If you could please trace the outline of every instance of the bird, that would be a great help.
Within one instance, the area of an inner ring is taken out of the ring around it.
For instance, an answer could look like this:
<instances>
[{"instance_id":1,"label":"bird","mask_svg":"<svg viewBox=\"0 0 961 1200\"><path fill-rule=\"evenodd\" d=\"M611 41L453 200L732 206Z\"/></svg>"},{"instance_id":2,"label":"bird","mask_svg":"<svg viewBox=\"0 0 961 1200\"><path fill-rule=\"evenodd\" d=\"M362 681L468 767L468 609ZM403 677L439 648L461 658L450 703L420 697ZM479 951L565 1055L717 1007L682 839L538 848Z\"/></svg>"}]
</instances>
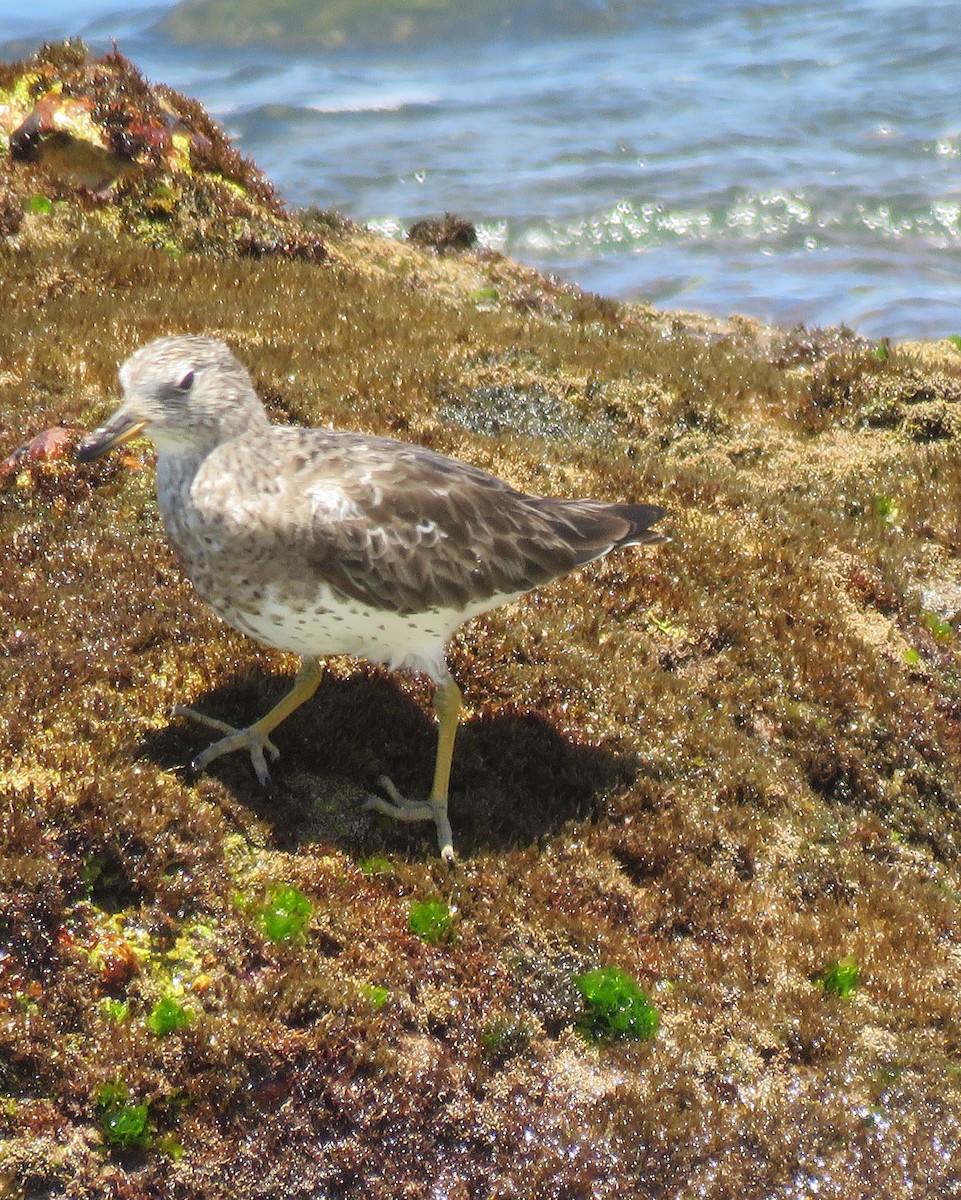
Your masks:
<instances>
[{"instance_id":1,"label":"bird","mask_svg":"<svg viewBox=\"0 0 961 1200\"><path fill-rule=\"evenodd\" d=\"M291 690L264 716L242 729L178 704L173 713L198 720L224 735L196 756L190 767L197 774L222 755L246 749L260 784L269 785L268 762L280 754L270 737L279 724L315 693L323 676L319 659L341 654L428 676L435 686L433 704L438 724L433 780L427 800L410 800L384 775L377 782L387 798L368 794L364 807L404 822L434 821L440 857L451 865L456 861L448 809L450 771L463 696L446 663L448 642L462 623L620 548L670 540L651 528L667 514L661 506L532 496L475 466L413 443L362 433L272 423L247 371L227 344L211 336L184 334L157 338L133 352L118 369L123 403L77 445L77 459L87 463L142 433L156 448L156 497L165 532L198 594L228 625L271 647L298 655L302 661Z\"/></svg>"}]
</instances>

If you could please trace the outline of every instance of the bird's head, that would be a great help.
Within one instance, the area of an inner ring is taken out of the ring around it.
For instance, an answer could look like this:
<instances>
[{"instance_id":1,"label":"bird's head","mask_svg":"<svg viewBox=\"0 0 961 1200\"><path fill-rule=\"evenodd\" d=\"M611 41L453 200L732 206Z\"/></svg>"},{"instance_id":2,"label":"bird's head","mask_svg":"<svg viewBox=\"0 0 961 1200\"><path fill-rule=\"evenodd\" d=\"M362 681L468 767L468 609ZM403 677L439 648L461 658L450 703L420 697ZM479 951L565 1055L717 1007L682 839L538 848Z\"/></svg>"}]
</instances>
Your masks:
<instances>
[{"instance_id":1,"label":"bird's head","mask_svg":"<svg viewBox=\"0 0 961 1200\"><path fill-rule=\"evenodd\" d=\"M141 433L152 441L160 454L203 454L253 426L268 421L248 374L226 344L214 338L191 335L158 338L130 355L118 373L125 402L101 425L82 441L76 453L79 461L90 461Z\"/></svg>"}]
</instances>

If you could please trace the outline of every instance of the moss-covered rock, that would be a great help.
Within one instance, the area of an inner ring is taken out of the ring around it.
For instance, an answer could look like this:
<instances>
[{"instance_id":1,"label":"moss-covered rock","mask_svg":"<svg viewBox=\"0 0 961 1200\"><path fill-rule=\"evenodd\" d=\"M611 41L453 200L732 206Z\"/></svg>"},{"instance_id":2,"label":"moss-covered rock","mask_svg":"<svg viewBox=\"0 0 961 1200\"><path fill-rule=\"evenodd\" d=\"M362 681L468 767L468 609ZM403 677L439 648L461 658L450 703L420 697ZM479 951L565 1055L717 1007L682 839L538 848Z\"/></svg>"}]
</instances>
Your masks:
<instances>
[{"instance_id":1,"label":"moss-covered rock","mask_svg":"<svg viewBox=\"0 0 961 1200\"><path fill-rule=\"evenodd\" d=\"M2 157L0 183L23 216L0 240L5 340L0 376L0 952L0 1189L13 1196L165 1198L507 1196L770 1197L808 1189L839 1198L953 1194L961 1119L958 1079L961 804L961 478L954 414L961 357L952 345L875 349L840 331L780 332L585 296L481 250L449 255L382 240L333 218L295 218L233 174L148 161L94 198L83 184L51 181L42 163ZM390 433L463 457L534 491L664 503L671 545L606 560L464 628L451 654L469 706L453 770L452 809L464 862L452 877L435 860L430 831L386 825L357 811L368 781L385 771L410 795L424 794L434 741L424 684L335 660L315 698L280 727L275 792L263 795L245 762L225 760L197 781L184 773L199 735L168 715L178 701L243 723L283 692L294 663L221 626L191 591L161 533L145 451L78 468L68 448L116 402L115 364L151 337L179 331L216 334L235 346L276 418ZM612 963L650 997L661 1022L656 1039L585 1042L578 979ZM328 257L246 253L235 201L282 236L322 236ZM408 926L412 902L430 898L456 914L456 936L427 941ZM256 915L277 894L302 897L298 935L273 939ZM842 999L823 986L828 964L856 962L858 986ZM158 1037L150 1018L167 996L190 1016ZM171 187L167 217L151 216L149 178ZM5 72L22 80L55 64L51 51ZM166 221L172 238L144 237L139 221ZM912 413L938 411L937 437L912 422ZM64 81L82 66L65 50Z\"/></svg>"},{"instance_id":2,"label":"moss-covered rock","mask_svg":"<svg viewBox=\"0 0 961 1200\"><path fill-rule=\"evenodd\" d=\"M194 250L252 257L281 256L321 261L326 255L317 230L288 216L272 185L252 163L240 155L199 104L166 87L151 85L118 50L93 59L81 42L46 45L29 60L0 66L0 238L19 234L25 212L33 215L56 234L77 231L78 222L114 233L121 232L172 253Z\"/></svg>"}]
</instances>

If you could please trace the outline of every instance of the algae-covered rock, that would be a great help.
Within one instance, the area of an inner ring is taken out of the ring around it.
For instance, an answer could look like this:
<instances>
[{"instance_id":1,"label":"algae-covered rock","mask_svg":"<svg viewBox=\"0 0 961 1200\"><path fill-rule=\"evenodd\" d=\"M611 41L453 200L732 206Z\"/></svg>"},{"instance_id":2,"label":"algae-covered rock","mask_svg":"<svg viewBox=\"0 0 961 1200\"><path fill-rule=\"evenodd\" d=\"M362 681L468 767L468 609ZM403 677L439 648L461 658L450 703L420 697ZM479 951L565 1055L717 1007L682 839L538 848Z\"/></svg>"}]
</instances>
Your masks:
<instances>
[{"instance_id":1,"label":"algae-covered rock","mask_svg":"<svg viewBox=\"0 0 961 1200\"><path fill-rule=\"evenodd\" d=\"M92 214L87 218L173 252L198 249L253 256L276 255L322 260L325 252L319 235L290 219L272 185L252 163L240 155L200 105L169 88L149 84L129 60L115 50L99 58L91 57L81 42L46 45L28 61L4 65L0 72L0 165L5 192L0 195L0 236L19 233L25 207L16 194L27 192L26 209L47 216L54 211L49 198L77 200ZM35 174L22 169L26 164L37 169Z\"/></svg>"},{"instance_id":2,"label":"algae-covered rock","mask_svg":"<svg viewBox=\"0 0 961 1200\"><path fill-rule=\"evenodd\" d=\"M470 246L452 254L382 239L328 214L291 215L192 102L144 83L128 63L66 46L0 70L11 131L63 95L90 116L70 133L126 160L111 182L51 175L43 155L0 156L0 279L5 315L0 374L0 1193L144 1200L384 1200L433 1196L674 1200L735 1195L751 1200L814 1193L839 1200L956 1194L961 1026L961 472L958 465L961 356L954 345L872 345L843 330L776 330L623 304L581 292ZM425 796L436 735L423 682L334 659L315 697L279 728L274 791L264 794L245 761L225 759L197 780L184 769L204 738L169 715L178 702L244 725L281 697L296 663L225 628L194 595L159 527L150 457L140 443L93 465L77 465L69 449L117 403L116 367L137 345L176 331L228 339L276 419L401 436L468 460L534 492L664 504L670 545L595 565L463 628L450 656L467 704L450 793L463 861L453 876L437 862L430 830L382 824L359 809L370 782L385 772L411 797ZM644 1038L597 1030L582 982L602 982L607 1009ZM165 103L183 124L191 155L175 154ZM166 133L136 145L123 137L143 124ZM410 924L417 905L440 924ZM299 252L321 237L327 256Z\"/></svg>"}]
</instances>

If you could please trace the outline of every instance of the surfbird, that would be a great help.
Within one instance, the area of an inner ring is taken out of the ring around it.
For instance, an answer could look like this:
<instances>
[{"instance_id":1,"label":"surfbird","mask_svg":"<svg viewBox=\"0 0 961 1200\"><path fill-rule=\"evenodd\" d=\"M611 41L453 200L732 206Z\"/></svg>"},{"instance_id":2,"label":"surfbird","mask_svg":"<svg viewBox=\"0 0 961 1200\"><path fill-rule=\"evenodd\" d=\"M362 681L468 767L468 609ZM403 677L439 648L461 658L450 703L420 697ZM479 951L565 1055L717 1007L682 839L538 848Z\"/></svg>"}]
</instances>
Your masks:
<instances>
[{"instance_id":1,"label":"surfbird","mask_svg":"<svg viewBox=\"0 0 961 1200\"><path fill-rule=\"evenodd\" d=\"M174 712L196 718L225 735L197 756L191 766L198 772L223 754L245 749L262 784L270 781L265 756L278 757L270 735L283 720L314 694L321 680L320 656L346 655L425 674L434 682L438 740L432 786L426 802L407 799L384 776L377 782L388 798L369 796L365 806L406 822L434 820L441 856L454 862L447 792L462 696L446 665L447 643L460 624L618 548L667 540L649 528L665 515L659 506L543 498L522 493L489 473L415 444L352 432L271 424L247 372L224 342L203 335L160 337L133 353L119 369L123 403L107 421L84 439L77 452L80 461L92 460L141 433L157 450L156 484L159 509L169 538L199 594L228 624L262 642L302 657L294 687L270 712L243 730L179 706Z\"/></svg>"}]
</instances>

